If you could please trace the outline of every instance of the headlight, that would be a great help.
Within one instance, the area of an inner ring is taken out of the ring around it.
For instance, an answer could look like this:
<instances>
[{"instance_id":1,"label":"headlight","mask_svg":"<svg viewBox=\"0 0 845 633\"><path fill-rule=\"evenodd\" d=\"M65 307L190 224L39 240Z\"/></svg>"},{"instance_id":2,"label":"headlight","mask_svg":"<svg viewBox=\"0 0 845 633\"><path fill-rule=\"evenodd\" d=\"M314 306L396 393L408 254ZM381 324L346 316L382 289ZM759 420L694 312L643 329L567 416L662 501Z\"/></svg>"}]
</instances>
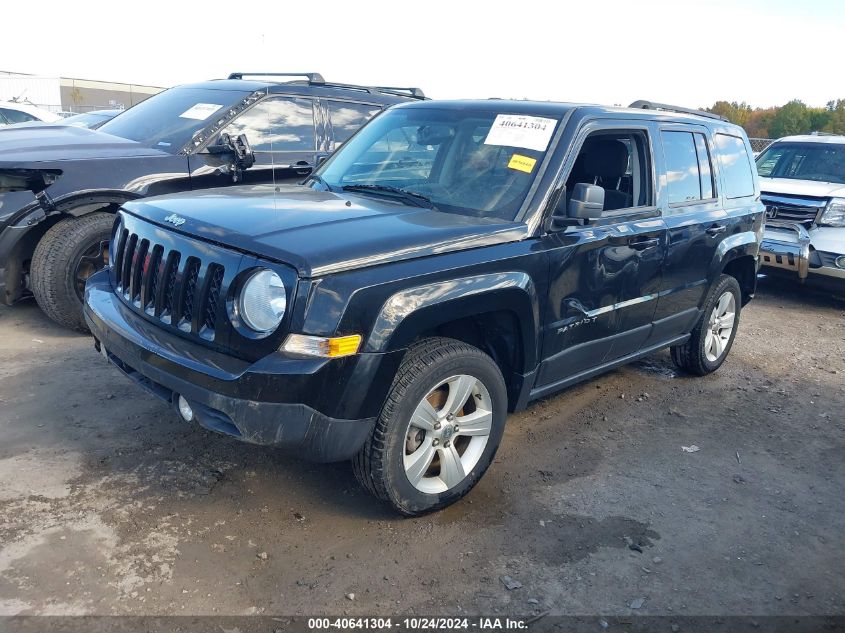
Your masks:
<instances>
[{"instance_id":1,"label":"headlight","mask_svg":"<svg viewBox=\"0 0 845 633\"><path fill-rule=\"evenodd\" d=\"M820 218L819 223L823 225L837 227L845 227L845 198L833 198L823 212Z\"/></svg>"},{"instance_id":2,"label":"headlight","mask_svg":"<svg viewBox=\"0 0 845 633\"><path fill-rule=\"evenodd\" d=\"M249 328L260 333L268 333L276 329L281 322L286 308L286 292L282 279L273 271L266 269L260 269L252 274L247 280L242 289L238 301L238 312L240 317Z\"/></svg>"}]
</instances>

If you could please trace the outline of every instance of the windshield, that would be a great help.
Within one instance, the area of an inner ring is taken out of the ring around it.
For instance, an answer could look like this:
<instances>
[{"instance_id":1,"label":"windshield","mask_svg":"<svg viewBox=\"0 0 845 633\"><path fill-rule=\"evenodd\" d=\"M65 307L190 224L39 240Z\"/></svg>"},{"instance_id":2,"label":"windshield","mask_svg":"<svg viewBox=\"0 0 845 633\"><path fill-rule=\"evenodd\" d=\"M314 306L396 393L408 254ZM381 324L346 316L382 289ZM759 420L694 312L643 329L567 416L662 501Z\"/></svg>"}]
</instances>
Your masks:
<instances>
[{"instance_id":1,"label":"windshield","mask_svg":"<svg viewBox=\"0 0 845 633\"><path fill-rule=\"evenodd\" d=\"M800 143L785 142L773 144L758 157L756 162L759 175L765 177L807 180L845 184L845 144L823 143Z\"/></svg>"},{"instance_id":2,"label":"windshield","mask_svg":"<svg viewBox=\"0 0 845 633\"><path fill-rule=\"evenodd\" d=\"M250 93L242 91L207 89L206 88L173 88L153 96L134 106L100 127L98 131L136 141L145 146L177 154L192 138L194 134L211 123L213 115L220 114Z\"/></svg>"},{"instance_id":3,"label":"windshield","mask_svg":"<svg viewBox=\"0 0 845 633\"><path fill-rule=\"evenodd\" d=\"M63 125L67 125L79 127L90 128L110 119L114 117L116 114L111 112L104 114L97 112L92 112L90 113L86 113L74 115L65 118L62 122Z\"/></svg>"},{"instance_id":4,"label":"windshield","mask_svg":"<svg viewBox=\"0 0 845 633\"><path fill-rule=\"evenodd\" d=\"M339 149L312 178L312 185L376 196L391 197L408 204L429 207L438 211L510 220L515 219L540 168L557 124L557 119L464 108L396 108L377 116Z\"/></svg>"}]
</instances>

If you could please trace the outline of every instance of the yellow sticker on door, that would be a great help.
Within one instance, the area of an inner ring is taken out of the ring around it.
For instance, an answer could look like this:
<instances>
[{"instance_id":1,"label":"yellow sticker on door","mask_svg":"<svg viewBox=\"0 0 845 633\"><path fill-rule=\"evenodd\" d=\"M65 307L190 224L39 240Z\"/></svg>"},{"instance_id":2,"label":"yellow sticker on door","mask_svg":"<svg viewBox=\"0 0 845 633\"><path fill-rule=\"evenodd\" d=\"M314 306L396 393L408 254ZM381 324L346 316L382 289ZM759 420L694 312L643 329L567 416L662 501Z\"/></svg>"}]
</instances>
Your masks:
<instances>
[{"instance_id":1,"label":"yellow sticker on door","mask_svg":"<svg viewBox=\"0 0 845 633\"><path fill-rule=\"evenodd\" d=\"M520 171L527 173L531 173L536 163L536 159L518 154L513 154L508 164L508 168Z\"/></svg>"}]
</instances>

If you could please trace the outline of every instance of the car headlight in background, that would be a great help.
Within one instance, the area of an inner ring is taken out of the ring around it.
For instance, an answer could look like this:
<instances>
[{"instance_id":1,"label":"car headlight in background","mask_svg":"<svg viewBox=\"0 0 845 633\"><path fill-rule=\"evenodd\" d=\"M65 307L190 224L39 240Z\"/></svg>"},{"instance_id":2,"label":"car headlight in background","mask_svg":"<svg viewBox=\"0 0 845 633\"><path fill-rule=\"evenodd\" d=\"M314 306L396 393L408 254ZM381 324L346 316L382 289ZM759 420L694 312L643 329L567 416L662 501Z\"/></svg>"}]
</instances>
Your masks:
<instances>
[{"instance_id":1,"label":"car headlight in background","mask_svg":"<svg viewBox=\"0 0 845 633\"><path fill-rule=\"evenodd\" d=\"M264 334L271 332L277 328L281 322L286 309L287 299L284 284L279 275L269 269L259 269L251 275L243 285L238 300L238 315L245 325L256 332Z\"/></svg>"},{"instance_id":2,"label":"car headlight in background","mask_svg":"<svg viewBox=\"0 0 845 633\"><path fill-rule=\"evenodd\" d=\"M845 227L845 198L833 198L828 204L822 214L819 221L821 225L836 227Z\"/></svg>"}]
</instances>

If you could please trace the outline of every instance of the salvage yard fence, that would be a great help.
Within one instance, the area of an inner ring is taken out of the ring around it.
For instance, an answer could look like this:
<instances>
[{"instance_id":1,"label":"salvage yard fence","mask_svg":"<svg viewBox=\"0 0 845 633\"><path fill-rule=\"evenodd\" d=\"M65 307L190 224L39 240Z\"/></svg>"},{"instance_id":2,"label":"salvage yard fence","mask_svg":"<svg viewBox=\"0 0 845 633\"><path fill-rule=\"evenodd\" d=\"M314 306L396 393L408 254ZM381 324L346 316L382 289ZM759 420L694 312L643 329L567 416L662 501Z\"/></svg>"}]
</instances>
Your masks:
<instances>
[{"instance_id":1,"label":"salvage yard fence","mask_svg":"<svg viewBox=\"0 0 845 633\"><path fill-rule=\"evenodd\" d=\"M761 138L749 138L753 152L756 154L762 152L776 139Z\"/></svg>"}]
</instances>

